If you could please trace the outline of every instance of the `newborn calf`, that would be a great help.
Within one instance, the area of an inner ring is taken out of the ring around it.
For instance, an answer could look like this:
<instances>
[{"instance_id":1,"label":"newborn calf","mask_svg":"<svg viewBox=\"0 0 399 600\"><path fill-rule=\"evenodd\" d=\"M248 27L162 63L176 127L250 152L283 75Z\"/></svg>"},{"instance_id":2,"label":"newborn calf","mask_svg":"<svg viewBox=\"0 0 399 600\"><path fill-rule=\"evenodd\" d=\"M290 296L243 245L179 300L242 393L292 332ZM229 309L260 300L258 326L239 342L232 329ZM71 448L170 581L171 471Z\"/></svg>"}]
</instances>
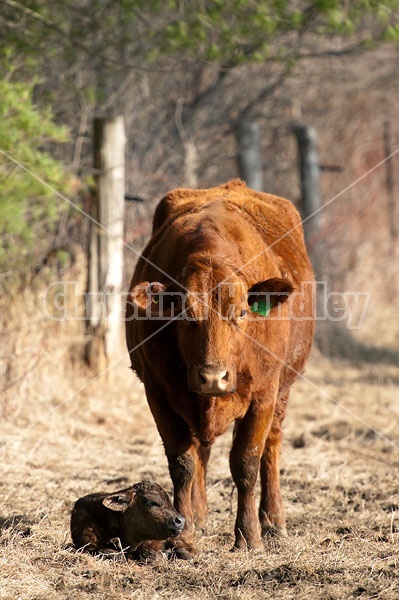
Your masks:
<instances>
[{"instance_id":1,"label":"newborn calf","mask_svg":"<svg viewBox=\"0 0 399 600\"><path fill-rule=\"evenodd\" d=\"M182 532L186 521L175 509L163 488L157 484L145 480L130 487L111 494L103 493L90 494L81 498L75 503L71 516L71 534L75 547L91 553L108 552L116 546L111 542L115 538L119 538L122 548L128 548L129 554L136 558L155 559L155 551L160 545L143 543L175 537Z\"/></svg>"}]
</instances>

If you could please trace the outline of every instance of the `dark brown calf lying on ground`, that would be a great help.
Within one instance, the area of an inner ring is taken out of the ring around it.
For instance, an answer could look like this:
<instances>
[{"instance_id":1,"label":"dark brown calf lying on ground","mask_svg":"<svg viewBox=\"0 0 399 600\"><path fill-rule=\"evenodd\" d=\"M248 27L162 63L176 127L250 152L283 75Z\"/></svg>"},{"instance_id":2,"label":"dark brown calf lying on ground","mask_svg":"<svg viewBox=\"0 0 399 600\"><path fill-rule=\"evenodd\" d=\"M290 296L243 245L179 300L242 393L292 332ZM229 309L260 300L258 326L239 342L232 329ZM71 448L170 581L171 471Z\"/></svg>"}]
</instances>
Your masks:
<instances>
[{"instance_id":1,"label":"dark brown calf lying on ground","mask_svg":"<svg viewBox=\"0 0 399 600\"><path fill-rule=\"evenodd\" d=\"M175 537L182 532L186 521L174 508L168 496L160 485L146 481L142 481L130 487L111 494L103 493L90 494L81 498L76 502L71 515L71 534L75 547L91 553L110 552L120 545L124 549L128 549L129 555L136 559L155 559L159 544L144 544L147 542ZM117 545L111 541L119 537Z\"/></svg>"}]
</instances>

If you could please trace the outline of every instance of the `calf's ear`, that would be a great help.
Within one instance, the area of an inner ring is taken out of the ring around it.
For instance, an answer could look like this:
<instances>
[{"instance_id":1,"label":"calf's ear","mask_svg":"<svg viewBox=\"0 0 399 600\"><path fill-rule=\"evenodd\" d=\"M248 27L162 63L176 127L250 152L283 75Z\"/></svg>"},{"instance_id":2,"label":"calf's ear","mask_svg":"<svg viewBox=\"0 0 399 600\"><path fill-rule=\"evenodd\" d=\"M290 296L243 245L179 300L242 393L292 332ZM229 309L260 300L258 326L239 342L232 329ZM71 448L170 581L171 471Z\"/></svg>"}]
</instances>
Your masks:
<instances>
[{"instance_id":1,"label":"calf's ear","mask_svg":"<svg viewBox=\"0 0 399 600\"><path fill-rule=\"evenodd\" d=\"M286 301L294 289L293 285L286 279L277 278L271 278L257 283L248 290L248 303L251 308L251 311L262 315L266 317L273 307Z\"/></svg>"},{"instance_id":2,"label":"calf's ear","mask_svg":"<svg viewBox=\"0 0 399 600\"><path fill-rule=\"evenodd\" d=\"M135 498L135 494L134 490L129 490L125 492L118 492L105 497L102 502L103 505L113 511L124 512L128 508Z\"/></svg>"}]
</instances>

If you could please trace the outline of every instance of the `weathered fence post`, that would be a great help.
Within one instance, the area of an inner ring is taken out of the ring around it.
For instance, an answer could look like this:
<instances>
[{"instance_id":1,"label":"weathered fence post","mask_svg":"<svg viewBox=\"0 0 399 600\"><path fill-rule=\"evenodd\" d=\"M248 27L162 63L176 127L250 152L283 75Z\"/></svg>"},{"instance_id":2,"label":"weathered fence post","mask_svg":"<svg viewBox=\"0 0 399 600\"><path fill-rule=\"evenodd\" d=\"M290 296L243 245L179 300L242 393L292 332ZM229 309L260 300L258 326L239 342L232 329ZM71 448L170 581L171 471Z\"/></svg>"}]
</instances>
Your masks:
<instances>
[{"instance_id":1,"label":"weathered fence post","mask_svg":"<svg viewBox=\"0 0 399 600\"><path fill-rule=\"evenodd\" d=\"M248 186L258 191L262 191L263 187L263 183L262 162L260 148L260 128L258 123L245 120L239 122L236 133L238 149L238 164L240 177L246 182Z\"/></svg>"},{"instance_id":2,"label":"weathered fence post","mask_svg":"<svg viewBox=\"0 0 399 600\"><path fill-rule=\"evenodd\" d=\"M91 214L93 218L89 248L89 268L88 289L90 296L90 311L88 327L91 337L88 353L89 362L100 372L106 369L112 359L118 356L121 343L123 257L123 227L125 176L125 133L123 116L110 119L95 119L94 124L94 157L96 189L92 202Z\"/></svg>"},{"instance_id":3,"label":"weathered fence post","mask_svg":"<svg viewBox=\"0 0 399 600\"><path fill-rule=\"evenodd\" d=\"M386 178L386 186L388 198L388 210L389 228L391 245L390 249L393 256L395 255L395 250L398 246L397 242L399 235L398 220L397 203L395 193L394 166L393 161L388 159L392 156L391 131L391 125L390 121L386 120L384 122L384 141Z\"/></svg>"},{"instance_id":4,"label":"weathered fence post","mask_svg":"<svg viewBox=\"0 0 399 600\"><path fill-rule=\"evenodd\" d=\"M320 177L320 171L317 146L317 134L313 127L305 125L297 125L293 127L293 131L297 139L298 149L298 156L301 185L301 200L302 216L305 221L304 225L305 237L309 243L311 239L318 229L320 221L319 212L321 205L320 189L319 185Z\"/></svg>"}]
</instances>

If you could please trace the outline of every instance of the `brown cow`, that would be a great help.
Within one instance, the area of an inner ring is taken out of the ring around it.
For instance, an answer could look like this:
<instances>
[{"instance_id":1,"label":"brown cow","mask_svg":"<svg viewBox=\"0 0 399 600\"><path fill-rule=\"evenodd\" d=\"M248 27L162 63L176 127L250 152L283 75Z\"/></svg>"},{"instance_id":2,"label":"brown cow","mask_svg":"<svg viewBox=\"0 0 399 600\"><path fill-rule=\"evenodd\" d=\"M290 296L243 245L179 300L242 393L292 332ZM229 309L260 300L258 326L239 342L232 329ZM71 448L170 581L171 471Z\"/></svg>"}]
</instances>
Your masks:
<instances>
[{"instance_id":1,"label":"brown cow","mask_svg":"<svg viewBox=\"0 0 399 600\"><path fill-rule=\"evenodd\" d=\"M185 520L174 508L166 492L158 484L147 481L143 481L130 487L111 494L103 493L96 493L85 496L76 501L71 516L71 534L75 547L94 554L99 553L106 553L116 549L112 540L118 538L123 549L128 548L130 555L134 558L154 559L159 545L147 543L154 540L165 540L181 533L185 524Z\"/></svg>"},{"instance_id":2,"label":"brown cow","mask_svg":"<svg viewBox=\"0 0 399 600\"><path fill-rule=\"evenodd\" d=\"M300 218L294 206L285 199L251 190L239 179L215 188L203 190L180 189L170 193L159 203L154 216L152 236L137 264L132 280L127 308L127 342L133 368L144 383L149 404L164 444L174 488L174 505L186 519L186 529L175 542L176 554L184 559L192 556L194 523L202 523L207 511L205 476L212 443L231 423L235 423L230 460L231 471L238 495L234 549L261 547L261 535L285 532L285 519L279 484L279 460L281 429L291 385L303 368L310 351L314 328L313 311L313 275L305 247ZM255 484L259 473L261 484L260 506L258 515L255 504Z\"/></svg>"}]
</instances>

